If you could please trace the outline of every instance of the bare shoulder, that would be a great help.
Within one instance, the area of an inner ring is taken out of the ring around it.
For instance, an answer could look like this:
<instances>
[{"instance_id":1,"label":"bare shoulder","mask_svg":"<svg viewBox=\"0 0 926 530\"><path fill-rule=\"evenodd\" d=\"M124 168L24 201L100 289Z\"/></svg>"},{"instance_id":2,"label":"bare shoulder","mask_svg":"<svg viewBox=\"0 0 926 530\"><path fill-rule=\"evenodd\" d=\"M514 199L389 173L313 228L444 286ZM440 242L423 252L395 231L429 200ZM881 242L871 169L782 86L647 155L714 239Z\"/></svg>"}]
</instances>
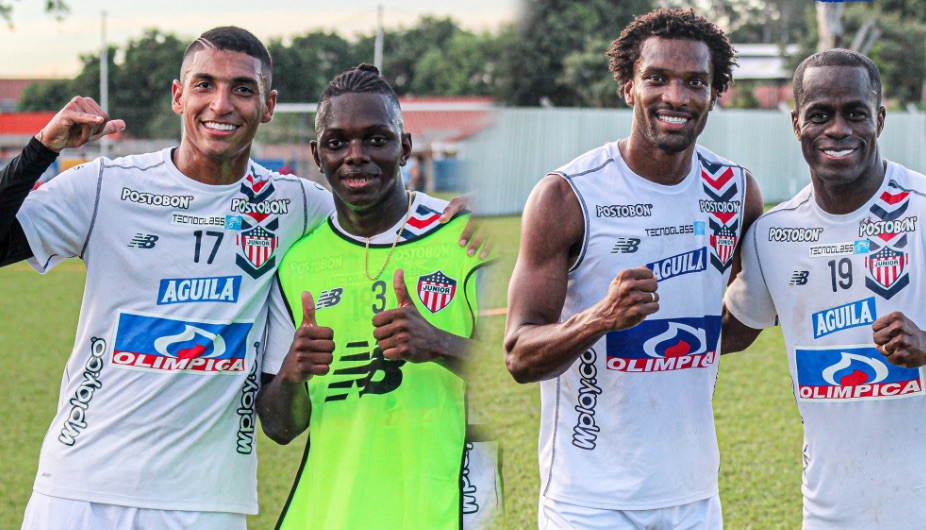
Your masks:
<instances>
[{"instance_id":1,"label":"bare shoulder","mask_svg":"<svg viewBox=\"0 0 926 530\"><path fill-rule=\"evenodd\" d=\"M750 171L744 169L746 181L746 192L743 219L743 233L757 219L761 216L764 210L764 204L761 191L757 181Z\"/></svg>"},{"instance_id":2,"label":"bare shoulder","mask_svg":"<svg viewBox=\"0 0 926 530\"><path fill-rule=\"evenodd\" d=\"M550 173L539 181L528 198L522 217L522 237L521 250L523 254L532 250L539 251L543 254L554 254L569 250L580 244L584 235L584 219L581 206L575 192L564 178L559 175Z\"/></svg>"}]
</instances>

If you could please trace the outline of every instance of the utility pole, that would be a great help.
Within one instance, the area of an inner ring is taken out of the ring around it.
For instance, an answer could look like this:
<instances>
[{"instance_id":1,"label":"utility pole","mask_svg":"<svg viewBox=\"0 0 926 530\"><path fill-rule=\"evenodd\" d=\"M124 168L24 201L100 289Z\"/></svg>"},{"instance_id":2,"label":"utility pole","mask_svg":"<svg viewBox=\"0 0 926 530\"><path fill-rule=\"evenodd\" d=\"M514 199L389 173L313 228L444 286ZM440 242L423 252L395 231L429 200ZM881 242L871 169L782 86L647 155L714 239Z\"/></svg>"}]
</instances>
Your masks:
<instances>
[{"instance_id":1,"label":"utility pole","mask_svg":"<svg viewBox=\"0 0 926 530\"><path fill-rule=\"evenodd\" d=\"M377 27L375 40L374 59L374 65L380 72L382 75L383 71L382 63L383 57L383 42L384 38L383 25L383 5L379 3L377 10L378 13L377 18Z\"/></svg>"},{"instance_id":2,"label":"utility pole","mask_svg":"<svg viewBox=\"0 0 926 530\"><path fill-rule=\"evenodd\" d=\"M100 105L103 111L108 114L109 110L108 105L108 50L106 34L106 11L101 11L101 43L100 66ZM109 156L110 140L107 135L100 139L100 144L101 156Z\"/></svg>"}]
</instances>

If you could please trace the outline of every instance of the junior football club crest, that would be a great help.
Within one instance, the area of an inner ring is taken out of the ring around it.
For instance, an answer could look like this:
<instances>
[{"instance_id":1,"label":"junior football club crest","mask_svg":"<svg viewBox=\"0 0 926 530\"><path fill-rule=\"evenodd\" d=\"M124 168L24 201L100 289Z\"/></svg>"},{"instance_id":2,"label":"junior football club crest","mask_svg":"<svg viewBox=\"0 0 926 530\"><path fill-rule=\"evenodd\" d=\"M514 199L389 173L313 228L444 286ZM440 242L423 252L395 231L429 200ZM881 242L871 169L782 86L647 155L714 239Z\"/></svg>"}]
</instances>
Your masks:
<instances>
[{"instance_id":1,"label":"junior football club crest","mask_svg":"<svg viewBox=\"0 0 926 530\"><path fill-rule=\"evenodd\" d=\"M442 271L439 270L424 276L420 276L417 283L417 292L420 300L427 309L432 313L436 313L445 308L453 299L456 293L457 281L445 275Z\"/></svg>"},{"instance_id":2,"label":"junior football club crest","mask_svg":"<svg viewBox=\"0 0 926 530\"><path fill-rule=\"evenodd\" d=\"M274 252L279 245L279 237L272 232L278 228L278 221L276 218L265 226L258 225L245 227L236 237L236 243L240 250L236 258L236 264L251 276L256 279L268 271L273 269L275 262Z\"/></svg>"},{"instance_id":3,"label":"junior football club crest","mask_svg":"<svg viewBox=\"0 0 926 530\"><path fill-rule=\"evenodd\" d=\"M909 254L885 246L864 259L867 270L866 285L869 289L886 299L890 299L909 283L909 275L906 270L909 263Z\"/></svg>"}]
</instances>

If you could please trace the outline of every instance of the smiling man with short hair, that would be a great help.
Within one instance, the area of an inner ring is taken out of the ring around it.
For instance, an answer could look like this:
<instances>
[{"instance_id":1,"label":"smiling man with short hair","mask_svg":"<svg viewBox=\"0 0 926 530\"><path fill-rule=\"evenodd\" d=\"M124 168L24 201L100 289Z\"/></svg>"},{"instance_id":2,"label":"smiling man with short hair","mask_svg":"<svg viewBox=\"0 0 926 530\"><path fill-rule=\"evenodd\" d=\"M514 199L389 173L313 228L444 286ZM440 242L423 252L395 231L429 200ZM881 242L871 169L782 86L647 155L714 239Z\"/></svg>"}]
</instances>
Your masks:
<instances>
[{"instance_id":1,"label":"smiling man with short hair","mask_svg":"<svg viewBox=\"0 0 926 530\"><path fill-rule=\"evenodd\" d=\"M588 152L543 178L533 190L524 211L520 254L511 279L505 344L507 368L519 383L540 381L542 409L540 444L541 491L538 522L541 528L618 529L655 528L722 528L717 478L719 458L711 406L719 359L721 302L742 230L762 212L761 196L752 176L743 168L696 144L718 95L730 84L734 51L719 28L691 11L658 10L636 18L611 46L611 68L626 103L634 109L629 136Z\"/></svg>"}]
</instances>

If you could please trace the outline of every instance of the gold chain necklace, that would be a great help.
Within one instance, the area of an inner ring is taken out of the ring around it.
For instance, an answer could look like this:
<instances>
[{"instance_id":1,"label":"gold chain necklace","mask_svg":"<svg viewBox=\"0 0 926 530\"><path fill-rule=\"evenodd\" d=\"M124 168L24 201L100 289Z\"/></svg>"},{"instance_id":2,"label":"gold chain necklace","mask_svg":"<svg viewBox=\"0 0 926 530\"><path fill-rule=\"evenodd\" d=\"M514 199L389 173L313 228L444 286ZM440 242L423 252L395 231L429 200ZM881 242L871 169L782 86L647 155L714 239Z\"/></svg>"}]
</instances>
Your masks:
<instances>
[{"instance_id":1,"label":"gold chain necklace","mask_svg":"<svg viewBox=\"0 0 926 530\"><path fill-rule=\"evenodd\" d=\"M365 252L365 276L371 281L376 281L382 274L385 270L402 235L405 227L411 215L413 200L413 193L409 191L406 191L408 200L408 208L402 225L396 237L393 242L385 261L382 267L375 276L370 276L368 267L369 259L370 237L366 237Z\"/></svg>"}]
</instances>

